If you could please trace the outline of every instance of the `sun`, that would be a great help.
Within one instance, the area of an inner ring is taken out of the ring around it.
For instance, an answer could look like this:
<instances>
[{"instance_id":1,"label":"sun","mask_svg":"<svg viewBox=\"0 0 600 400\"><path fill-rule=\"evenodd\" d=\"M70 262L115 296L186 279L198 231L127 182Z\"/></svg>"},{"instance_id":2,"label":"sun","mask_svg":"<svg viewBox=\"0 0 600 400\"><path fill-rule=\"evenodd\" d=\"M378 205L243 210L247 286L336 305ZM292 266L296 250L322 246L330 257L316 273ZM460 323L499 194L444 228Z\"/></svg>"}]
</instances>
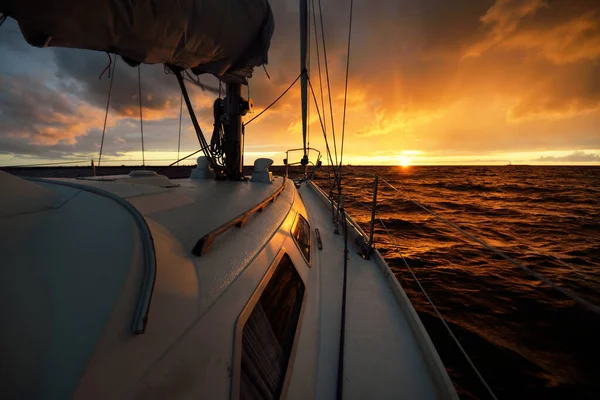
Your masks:
<instances>
[{"instance_id":1,"label":"sun","mask_svg":"<svg viewBox=\"0 0 600 400\"><path fill-rule=\"evenodd\" d=\"M398 157L400 164L402 167L406 167L410 166L410 158L404 155L402 155Z\"/></svg>"}]
</instances>

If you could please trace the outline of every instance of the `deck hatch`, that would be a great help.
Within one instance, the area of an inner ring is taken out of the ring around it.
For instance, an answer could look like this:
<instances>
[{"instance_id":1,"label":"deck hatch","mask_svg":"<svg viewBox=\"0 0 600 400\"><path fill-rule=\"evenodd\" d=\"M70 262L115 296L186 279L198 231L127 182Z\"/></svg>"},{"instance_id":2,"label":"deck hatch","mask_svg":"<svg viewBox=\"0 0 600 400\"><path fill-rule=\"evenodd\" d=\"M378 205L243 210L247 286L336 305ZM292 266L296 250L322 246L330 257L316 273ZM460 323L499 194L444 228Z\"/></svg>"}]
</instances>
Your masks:
<instances>
[{"instance_id":1,"label":"deck hatch","mask_svg":"<svg viewBox=\"0 0 600 400\"><path fill-rule=\"evenodd\" d=\"M297 217L291 232L294 239L299 249L310 267L310 251L311 245L310 236L310 226L308 222L303 215L299 213Z\"/></svg>"},{"instance_id":2,"label":"deck hatch","mask_svg":"<svg viewBox=\"0 0 600 400\"><path fill-rule=\"evenodd\" d=\"M248 318L242 332L242 345L240 387L240 399L256 399L279 398L282 391L298 325L305 291L305 287L288 254L284 254L265 287Z\"/></svg>"}]
</instances>

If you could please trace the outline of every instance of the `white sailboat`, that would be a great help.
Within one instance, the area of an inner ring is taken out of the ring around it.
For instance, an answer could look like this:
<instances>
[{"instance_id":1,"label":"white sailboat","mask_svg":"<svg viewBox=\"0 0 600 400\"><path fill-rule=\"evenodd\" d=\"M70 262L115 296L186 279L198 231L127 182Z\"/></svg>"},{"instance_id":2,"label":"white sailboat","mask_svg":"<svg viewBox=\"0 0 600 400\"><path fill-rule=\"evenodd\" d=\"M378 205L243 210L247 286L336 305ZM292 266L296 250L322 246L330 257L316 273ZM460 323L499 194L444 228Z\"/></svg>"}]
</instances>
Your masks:
<instances>
[{"instance_id":1,"label":"white sailboat","mask_svg":"<svg viewBox=\"0 0 600 400\"><path fill-rule=\"evenodd\" d=\"M98 1L82 4L71 2L8 1L0 11L16 19L29 43L111 51L134 63L165 63L177 77L205 154L189 179L171 180L154 172L134 171L127 175L66 179L23 179L0 171L0 349L2 369L0 387L5 398L81 399L146 398L269 399L396 398L415 399L457 398L456 392L431 341L408 298L379 252L371 247L367 235L312 180L273 176L269 169L273 160L258 159L249 180L242 179L241 117L249 102L240 97L240 86L247 81L249 68L265 63L273 22L268 3L263 0L243 1L189 0L172 7L173 2L118 5ZM227 84L221 157L216 157L202 135L186 92L182 70L213 73ZM306 128L307 81L306 66L306 1L300 1L303 124ZM337 233L331 214L339 216L342 234ZM160 40L147 30L162 26ZM176 25L195 21L187 32ZM308 165L306 142L301 165ZM145 26L129 22L133 21L149 18ZM30 13L32 5L40 5L38 12ZM244 34L221 35L229 30ZM213 59L217 46L223 52ZM153 14L149 4L160 7ZM190 35L181 43L182 32Z\"/></svg>"}]
</instances>

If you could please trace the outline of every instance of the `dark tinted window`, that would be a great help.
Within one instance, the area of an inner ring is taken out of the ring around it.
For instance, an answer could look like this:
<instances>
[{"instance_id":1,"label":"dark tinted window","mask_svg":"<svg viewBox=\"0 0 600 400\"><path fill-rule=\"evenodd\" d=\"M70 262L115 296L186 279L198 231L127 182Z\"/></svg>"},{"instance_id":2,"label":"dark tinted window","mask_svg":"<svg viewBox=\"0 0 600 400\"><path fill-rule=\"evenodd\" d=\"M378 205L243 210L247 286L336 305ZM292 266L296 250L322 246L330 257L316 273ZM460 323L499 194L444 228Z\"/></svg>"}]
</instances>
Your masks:
<instances>
[{"instance_id":1,"label":"dark tinted window","mask_svg":"<svg viewBox=\"0 0 600 400\"><path fill-rule=\"evenodd\" d=\"M242 341L241 382L240 393L242 399L274 399L280 396L293 344L305 289L302 281L286 253L281 260L259 299L243 328Z\"/></svg>"},{"instance_id":2,"label":"dark tinted window","mask_svg":"<svg viewBox=\"0 0 600 400\"><path fill-rule=\"evenodd\" d=\"M295 225L292 231L292 235L301 251L308 263L310 263L310 226L307 220L300 214L298 214Z\"/></svg>"}]
</instances>

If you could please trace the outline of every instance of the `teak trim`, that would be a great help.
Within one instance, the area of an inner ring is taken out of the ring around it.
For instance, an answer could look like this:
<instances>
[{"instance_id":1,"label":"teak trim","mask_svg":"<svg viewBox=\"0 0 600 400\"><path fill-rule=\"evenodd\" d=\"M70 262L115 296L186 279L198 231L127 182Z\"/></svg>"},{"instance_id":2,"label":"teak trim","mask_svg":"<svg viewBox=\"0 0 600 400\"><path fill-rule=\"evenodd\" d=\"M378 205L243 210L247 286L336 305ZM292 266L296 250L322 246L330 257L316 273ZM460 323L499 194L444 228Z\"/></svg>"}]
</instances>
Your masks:
<instances>
[{"instance_id":1,"label":"teak trim","mask_svg":"<svg viewBox=\"0 0 600 400\"><path fill-rule=\"evenodd\" d=\"M197 242L192 250L192 254L199 256L206 254L211 248L216 237L228 230L234 226L241 227L246 223L250 216L257 212L262 212L269 202L274 202L284 189L285 185L285 180L281 186L273 193L263 201L240 215L205 235L200 239Z\"/></svg>"}]
</instances>

